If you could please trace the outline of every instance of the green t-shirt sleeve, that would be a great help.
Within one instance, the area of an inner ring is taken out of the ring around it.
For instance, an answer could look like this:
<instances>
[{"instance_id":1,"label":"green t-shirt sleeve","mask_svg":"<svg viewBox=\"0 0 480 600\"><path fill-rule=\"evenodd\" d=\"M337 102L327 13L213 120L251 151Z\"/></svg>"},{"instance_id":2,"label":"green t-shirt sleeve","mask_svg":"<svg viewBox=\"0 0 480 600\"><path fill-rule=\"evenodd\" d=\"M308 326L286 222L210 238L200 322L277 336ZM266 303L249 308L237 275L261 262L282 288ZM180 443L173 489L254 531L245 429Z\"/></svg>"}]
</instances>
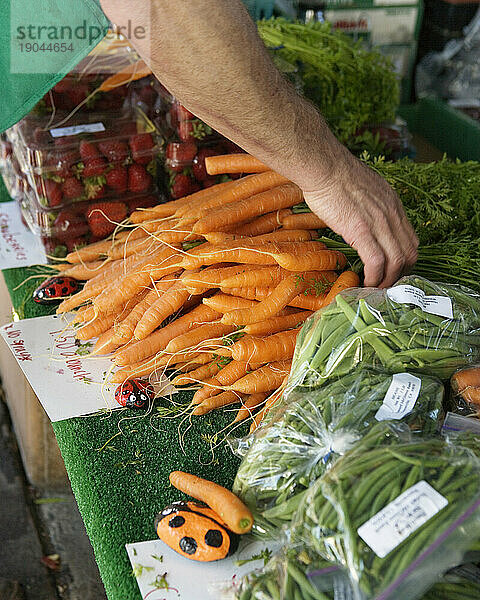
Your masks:
<instances>
[{"instance_id":1,"label":"green t-shirt sleeve","mask_svg":"<svg viewBox=\"0 0 480 600\"><path fill-rule=\"evenodd\" d=\"M25 116L46 93L71 70L99 43L106 33L109 23L101 9L98 0L1 0L0 5L0 82L2 92L0 96L0 132L8 128Z\"/></svg>"}]
</instances>

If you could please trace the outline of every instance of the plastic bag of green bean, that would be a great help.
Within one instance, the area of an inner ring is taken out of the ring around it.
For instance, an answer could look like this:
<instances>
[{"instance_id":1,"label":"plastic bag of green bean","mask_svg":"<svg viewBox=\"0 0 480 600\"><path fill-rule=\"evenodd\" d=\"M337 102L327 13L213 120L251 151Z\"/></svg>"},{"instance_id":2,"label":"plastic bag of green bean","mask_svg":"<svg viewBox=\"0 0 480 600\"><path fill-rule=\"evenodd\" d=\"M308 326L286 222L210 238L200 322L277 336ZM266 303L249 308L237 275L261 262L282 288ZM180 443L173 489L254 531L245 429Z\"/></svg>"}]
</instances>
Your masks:
<instances>
[{"instance_id":1,"label":"plastic bag of green bean","mask_svg":"<svg viewBox=\"0 0 480 600\"><path fill-rule=\"evenodd\" d=\"M255 517L255 529L257 533L276 534L279 527L289 522L297 507L305 490L374 425L384 420L399 420L409 426L411 431L432 434L437 431L443 418L444 385L436 378L421 374L416 376L408 373L392 375L378 370L365 367L316 389L308 390L300 388L291 392L286 400L272 410L265 422L253 435L238 471L233 489L251 509Z\"/></svg>"},{"instance_id":2,"label":"plastic bag of green bean","mask_svg":"<svg viewBox=\"0 0 480 600\"><path fill-rule=\"evenodd\" d=\"M310 489L304 498L294 519L291 539L296 543L302 541L310 555L337 561L348 570L356 600L418 600L442 574L459 563L473 541L480 537L480 461L471 450L460 445L460 437L456 436L456 446L441 438L420 439L367 449L360 443L336 462Z\"/></svg>"},{"instance_id":3,"label":"plastic bag of green bean","mask_svg":"<svg viewBox=\"0 0 480 600\"><path fill-rule=\"evenodd\" d=\"M321 385L330 378L341 376L352 371L359 363L382 367L391 372L411 371L427 373L447 380L457 369L478 361L480 354L480 295L470 289L448 284L432 283L422 278L410 276L402 278L395 286L386 290L370 288L357 288L346 291L337 296L333 303L314 314L304 325L298 337L289 384L290 388L300 384L311 386Z\"/></svg>"}]
</instances>

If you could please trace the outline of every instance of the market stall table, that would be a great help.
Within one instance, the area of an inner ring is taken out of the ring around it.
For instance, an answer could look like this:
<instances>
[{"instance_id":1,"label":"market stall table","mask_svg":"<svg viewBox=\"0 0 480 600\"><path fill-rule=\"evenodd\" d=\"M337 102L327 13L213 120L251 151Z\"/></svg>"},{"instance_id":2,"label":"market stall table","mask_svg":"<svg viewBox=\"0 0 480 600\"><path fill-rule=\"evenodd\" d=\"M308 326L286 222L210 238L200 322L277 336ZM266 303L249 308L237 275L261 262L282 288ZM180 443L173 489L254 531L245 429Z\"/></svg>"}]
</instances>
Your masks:
<instances>
[{"instance_id":1,"label":"market stall table","mask_svg":"<svg viewBox=\"0 0 480 600\"><path fill-rule=\"evenodd\" d=\"M211 452L210 447L216 434L233 420L232 412L194 418L189 428L189 420L181 416L166 418L157 409L161 406L168 407L169 402L157 401L151 412L141 411L132 413L127 408L99 415L64 420L54 423L53 427L86 529L91 541L109 600L136 600L141 598L124 545L155 538L153 523L156 514L172 501L180 499L182 495L169 485L168 476L171 471L179 469L191 472L230 487L239 463L225 443L219 445ZM54 310L34 304L30 296L40 280L32 279L21 285L29 277L38 273L37 268L27 269L11 269L2 271L15 311L19 318L28 318L50 314ZM174 396L175 403L186 403L192 397L187 391ZM7 200L6 192L2 189L1 200ZM65 398L65 402L75 402L75 398ZM182 431L184 448L180 447Z\"/></svg>"}]
</instances>

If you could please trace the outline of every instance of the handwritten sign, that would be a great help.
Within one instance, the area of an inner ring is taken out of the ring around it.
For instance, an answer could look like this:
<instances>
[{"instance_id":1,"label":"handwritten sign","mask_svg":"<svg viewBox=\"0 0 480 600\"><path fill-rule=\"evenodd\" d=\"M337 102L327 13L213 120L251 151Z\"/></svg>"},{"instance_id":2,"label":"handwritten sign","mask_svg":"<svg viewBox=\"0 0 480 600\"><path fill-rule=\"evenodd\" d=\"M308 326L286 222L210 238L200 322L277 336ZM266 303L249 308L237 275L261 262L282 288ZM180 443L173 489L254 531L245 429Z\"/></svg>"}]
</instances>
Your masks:
<instances>
[{"instance_id":1,"label":"handwritten sign","mask_svg":"<svg viewBox=\"0 0 480 600\"><path fill-rule=\"evenodd\" d=\"M119 407L114 398L115 385L107 385L105 381L112 369L112 363L108 358L87 356L94 343L90 342L79 344L75 336L74 330L69 324L74 315L51 315L7 324L0 328L0 333L15 357L50 419L54 421L90 414L103 409L114 409ZM162 396L177 392L175 388L169 384L168 380L163 380L155 387L162 390Z\"/></svg>"},{"instance_id":2,"label":"handwritten sign","mask_svg":"<svg viewBox=\"0 0 480 600\"><path fill-rule=\"evenodd\" d=\"M241 566L237 566L236 561L249 559L267 548L274 552L280 547L279 543L274 541L261 542L248 536L242 536L239 548L233 555L222 560L211 562L199 562L188 559L175 552L159 539L149 541L127 544L126 549L135 574L142 598L151 598L155 600L211 600L223 597L225 589L237 586L243 576L263 566L263 560L250 561Z\"/></svg>"},{"instance_id":3,"label":"handwritten sign","mask_svg":"<svg viewBox=\"0 0 480 600\"><path fill-rule=\"evenodd\" d=\"M24 267L47 263L46 255L40 239L29 230L25 226L21 221L20 211L16 202L12 202L0 203L0 269L4 269L18 267Z\"/></svg>"}]
</instances>

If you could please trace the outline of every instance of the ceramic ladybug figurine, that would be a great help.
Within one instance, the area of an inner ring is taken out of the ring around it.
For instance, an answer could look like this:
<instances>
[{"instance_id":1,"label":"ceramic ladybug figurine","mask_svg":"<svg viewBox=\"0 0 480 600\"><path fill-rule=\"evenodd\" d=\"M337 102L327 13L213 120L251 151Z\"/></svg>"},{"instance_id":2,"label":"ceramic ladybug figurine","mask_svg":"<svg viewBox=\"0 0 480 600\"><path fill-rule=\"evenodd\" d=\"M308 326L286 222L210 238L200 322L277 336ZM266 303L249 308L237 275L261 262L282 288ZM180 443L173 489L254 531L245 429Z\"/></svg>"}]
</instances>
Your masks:
<instances>
[{"instance_id":1,"label":"ceramic ladybug figurine","mask_svg":"<svg viewBox=\"0 0 480 600\"><path fill-rule=\"evenodd\" d=\"M80 283L76 280L70 277L55 276L43 282L33 293L33 299L36 303L43 304L49 304L53 302L58 301L79 291L80 287Z\"/></svg>"},{"instance_id":2,"label":"ceramic ladybug figurine","mask_svg":"<svg viewBox=\"0 0 480 600\"><path fill-rule=\"evenodd\" d=\"M118 386L115 392L115 399L121 406L129 408L143 408L148 406L149 402L155 398L155 392L153 386L148 382L137 379L131 379Z\"/></svg>"},{"instance_id":3,"label":"ceramic ladybug figurine","mask_svg":"<svg viewBox=\"0 0 480 600\"><path fill-rule=\"evenodd\" d=\"M189 559L206 562L220 560L234 553L238 546L239 536L229 530L214 511L208 507L193 501L186 502L180 501L170 505L160 512L155 519L155 530L159 538L176 552Z\"/></svg>"}]
</instances>

